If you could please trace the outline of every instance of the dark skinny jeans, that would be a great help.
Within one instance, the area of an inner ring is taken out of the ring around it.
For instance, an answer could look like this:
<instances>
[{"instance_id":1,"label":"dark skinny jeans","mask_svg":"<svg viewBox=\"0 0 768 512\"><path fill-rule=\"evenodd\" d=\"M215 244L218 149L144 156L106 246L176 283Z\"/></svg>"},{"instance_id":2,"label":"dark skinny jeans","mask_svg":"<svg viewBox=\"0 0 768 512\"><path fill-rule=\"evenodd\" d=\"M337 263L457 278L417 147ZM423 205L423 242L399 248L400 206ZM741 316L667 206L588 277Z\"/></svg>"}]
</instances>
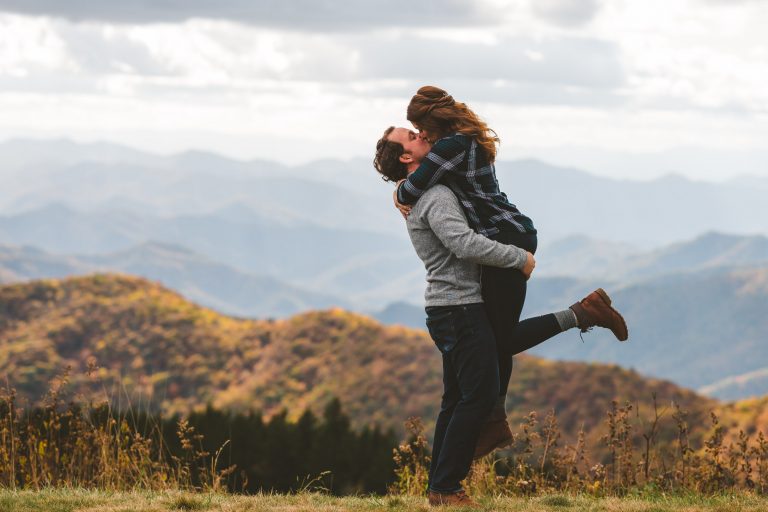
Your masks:
<instances>
[{"instance_id":1,"label":"dark skinny jeans","mask_svg":"<svg viewBox=\"0 0 768 512\"><path fill-rule=\"evenodd\" d=\"M454 493L461 489L460 483L468 474L479 434L485 419L490 413L497 399L499 387L498 366L494 336L482 303L464 305L427 307L427 326L431 336L442 355L444 391L435 429L429 479L429 490L441 493Z\"/></svg>"},{"instance_id":2,"label":"dark skinny jeans","mask_svg":"<svg viewBox=\"0 0 768 512\"><path fill-rule=\"evenodd\" d=\"M527 282L523 274L518 269L482 266L482 295L487 315L492 327L495 339L500 381L499 396L506 396L512 372L512 356L525 351L560 333L561 329L554 314L550 314L530 318L520 321L520 317L526 297ZM491 238L501 243L516 246L535 254L537 247L537 235L512 232L502 232Z\"/></svg>"}]
</instances>

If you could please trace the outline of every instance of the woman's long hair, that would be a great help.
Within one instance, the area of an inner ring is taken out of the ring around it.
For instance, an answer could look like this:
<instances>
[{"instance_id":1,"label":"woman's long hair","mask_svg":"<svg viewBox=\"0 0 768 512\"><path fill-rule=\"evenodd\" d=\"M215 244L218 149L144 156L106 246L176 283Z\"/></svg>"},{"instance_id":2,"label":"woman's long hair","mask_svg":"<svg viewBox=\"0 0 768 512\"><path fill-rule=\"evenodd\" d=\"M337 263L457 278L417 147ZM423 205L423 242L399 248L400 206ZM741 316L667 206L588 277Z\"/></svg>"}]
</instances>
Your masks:
<instances>
[{"instance_id":1,"label":"woman's long hair","mask_svg":"<svg viewBox=\"0 0 768 512\"><path fill-rule=\"evenodd\" d=\"M473 137L486 154L490 162L494 162L498 145L500 140L496 133L470 109L463 103L457 102L444 90L434 86L422 86L412 98L407 109L407 119L417 127L430 133L440 138L457 133Z\"/></svg>"}]
</instances>

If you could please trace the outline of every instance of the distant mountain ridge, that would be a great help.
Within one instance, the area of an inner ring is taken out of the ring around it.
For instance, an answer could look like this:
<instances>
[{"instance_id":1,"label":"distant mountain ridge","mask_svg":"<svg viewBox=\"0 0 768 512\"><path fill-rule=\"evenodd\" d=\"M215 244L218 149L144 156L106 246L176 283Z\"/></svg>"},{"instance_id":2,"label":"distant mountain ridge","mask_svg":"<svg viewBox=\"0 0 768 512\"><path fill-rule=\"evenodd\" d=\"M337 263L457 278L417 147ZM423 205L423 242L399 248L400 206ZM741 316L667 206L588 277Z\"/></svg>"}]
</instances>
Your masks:
<instances>
[{"instance_id":1,"label":"distant mountain ridge","mask_svg":"<svg viewBox=\"0 0 768 512\"><path fill-rule=\"evenodd\" d=\"M169 156L153 155L107 144L82 145L64 141L17 141L0 144L0 173L8 184L0 193L0 212L17 213L60 201L76 209L94 210L113 198L136 211L177 216L209 212L240 201L276 221L287 217L332 228L355 228L404 237L404 229L391 204L390 187L381 182L368 159L324 160L293 167L260 160L240 161L205 152L189 152ZM555 166L529 159L497 162L497 172L502 191L535 221L542 243L584 233L598 239L635 244L646 247L664 245L711 231L768 235L768 202L763 200L765 187L755 186L768 178L752 177L721 183L697 182L673 175L646 182L607 179L577 169Z\"/></svg>"},{"instance_id":2,"label":"distant mountain ridge","mask_svg":"<svg viewBox=\"0 0 768 512\"><path fill-rule=\"evenodd\" d=\"M343 298L320 294L294 287L271 277L251 275L226 265L210 260L183 247L172 244L150 241L119 252L100 256L77 255L57 256L32 247L16 247L0 245L0 282L8 283L41 278L60 278L101 271L117 271L137 275L160 282L200 304L229 314L250 317L285 317L305 310L334 307L349 307L349 303Z\"/></svg>"},{"instance_id":3,"label":"distant mountain ridge","mask_svg":"<svg viewBox=\"0 0 768 512\"><path fill-rule=\"evenodd\" d=\"M418 297L422 292L422 269L407 240L365 231L348 231L301 224L295 226L275 225L253 217L233 220L230 212L209 215L166 217L120 211L92 213L75 211L61 204L54 204L40 210L0 218L0 238L5 244L35 246L52 253L94 256L114 254L151 240L182 246L209 259L228 265L246 273L272 277L298 288L324 295L343 296L350 300L363 301L367 295L373 305L403 296Z\"/></svg>"},{"instance_id":4,"label":"distant mountain ridge","mask_svg":"<svg viewBox=\"0 0 768 512\"><path fill-rule=\"evenodd\" d=\"M403 221L391 205L391 185L382 183L368 159L326 160L290 167L266 161L238 161L210 153L192 151L174 155L153 155L108 144L77 144L66 141L18 141L0 144L0 244L39 248L45 253L11 252L0 266L0 281L80 274L98 269L140 273L178 289L197 302L238 315L284 316L305 308L323 308L337 303L367 312L386 309L392 323L409 314L409 322L423 321L423 311L407 304L422 304L425 272L409 243ZM760 393L761 379L753 374L765 366L759 344L766 306L760 278L765 262L768 209L763 177L746 177L723 183L698 182L672 175L646 182L614 180L534 160L498 161L498 178L509 199L532 217L539 231L538 264L527 302L526 315L563 308L598 286L607 286L631 316L631 341L642 339L646 352L617 351L597 334L579 348L560 344L550 357L619 362L716 393Z\"/></svg>"},{"instance_id":5,"label":"distant mountain ridge","mask_svg":"<svg viewBox=\"0 0 768 512\"><path fill-rule=\"evenodd\" d=\"M614 281L604 278L542 277L536 274L530 282L524 317L563 309L599 285L607 288L628 320L630 327L630 342L624 346L617 345L610 336L598 330L587 335L588 344L574 343L578 338L567 333L534 349L532 353L559 360L594 360L634 367L646 374L665 378L722 398L732 399L768 393L768 381L757 376L741 378L768 365L761 343L768 328L768 287L765 282L768 271L768 258L763 263L761 251L749 250L766 246L764 237L738 237L710 234L690 242L654 251L643 257L637 276ZM44 277L61 277L97 271L115 270L141 275L162 282L201 304L231 314L254 317L282 317L310 309L338 306L364 311L379 311L375 316L385 324L402 324L424 330L424 308L406 302L390 303L375 298L376 289L371 289L370 307L346 294L324 294L293 286L268 276L255 276L172 244L150 242L119 252L101 256L52 255L32 248L0 248L0 279L7 282ZM422 271L414 270L411 274L401 273L398 280L385 284L397 291L399 286L411 286L419 299L424 285ZM361 271L367 268L380 271L377 280L386 278L385 269L391 268L392 275L398 275L398 265L376 267L368 258L361 256ZM710 257L697 251L695 260L689 259L687 247L710 247ZM742 266L716 267L719 261L742 262ZM371 282L370 278L362 278L357 287ZM682 264L674 260L682 254Z\"/></svg>"},{"instance_id":6,"label":"distant mountain ridge","mask_svg":"<svg viewBox=\"0 0 768 512\"><path fill-rule=\"evenodd\" d=\"M704 394L717 397L728 400L737 400L746 396L749 397L762 396L768 388L768 368L762 368L754 371L747 372L743 374L730 376L703 387L699 391Z\"/></svg>"},{"instance_id":7,"label":"distant mountain ridge","mask_svg":"<svg viewBox=\"0 0 768 512\"><path fill-rule=\"evenodd\" d=\"M768 351L764 350L768 328L768 264L754 266L732 267L714 267L687 273L670 273L620 286L606 280L535 277L529 282L524 318L564 309L598 286L605 286L629 325L629 342L618 344L609 332L599 329L584 335L585 344L581 342L575 331L559 335L531 350L531 354L558 360L596 361L630 367L648 375L668 379L680 384L720 398L733 399L768 394L768 380L759 372L768 366ZM424 329L424 312L421 306L399 304L395 307L383 309L376 317L387 324L402 324Z\"/></svg>"},{"instance_id":8,"label":"distant mountain ridge","mask_svg":"<svg viewBox=\"0 0 768 512\"><path fill-rule=\"evenodd\" d=\"M643 251L631 245L612 243L581 236L562 239L541 248L537 253L537 275L608 279L624 282L640 280L667 274L699 272L718 267L729 267L751 265L768 265L768 237L761 235L746 236L714 232L707 232L693 239L679 242L650 251Z\"/></svg>"}]
</instances>

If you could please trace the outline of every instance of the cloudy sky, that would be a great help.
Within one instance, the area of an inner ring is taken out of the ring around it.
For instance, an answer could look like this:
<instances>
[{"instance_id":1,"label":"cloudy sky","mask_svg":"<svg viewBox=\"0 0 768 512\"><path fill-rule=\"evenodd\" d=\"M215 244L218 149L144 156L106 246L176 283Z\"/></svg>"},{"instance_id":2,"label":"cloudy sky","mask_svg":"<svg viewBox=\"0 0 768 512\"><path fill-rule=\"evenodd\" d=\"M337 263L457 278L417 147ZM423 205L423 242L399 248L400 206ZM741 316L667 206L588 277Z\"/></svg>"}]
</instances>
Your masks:
<instances>
[{"instance_id":1,"label":"cloudy sky","mask_svg":"<svg viewBox=\"0 0 768 512\"><path fill-rule=\"evenodd\" d=\"M698 179L723 179L745 173L768 175L768 0L427 0L181 0L120 2L111 0L0 0L0 139L66 137L80 141L107 140L164 153L193 148L210 150L241 158L261 158L295 164L321 158L371 157L375 141L388 124L404 124L407 99L423 84L440 85L481 114L502 137L501 159L533 158L581 167L600 174L643 179L673 171Z\"/></svg>"}]
</instances>

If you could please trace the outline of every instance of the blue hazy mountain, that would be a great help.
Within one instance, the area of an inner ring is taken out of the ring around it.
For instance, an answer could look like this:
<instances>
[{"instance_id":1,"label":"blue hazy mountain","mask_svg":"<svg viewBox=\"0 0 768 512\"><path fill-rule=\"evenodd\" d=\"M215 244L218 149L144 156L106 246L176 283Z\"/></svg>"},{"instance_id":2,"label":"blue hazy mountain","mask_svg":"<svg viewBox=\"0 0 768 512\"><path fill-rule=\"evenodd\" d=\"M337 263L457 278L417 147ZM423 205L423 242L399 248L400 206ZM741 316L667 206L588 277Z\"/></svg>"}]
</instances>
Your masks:
<instances>
[{"instance_id":1,"label":"blue hazy mountain","mask_svg":"<svg viewBox=\"0 0 768 512\"><path fill-rule=\"evenodd\" d=\"M0 280L40 277L43 272L82 273L101 266L156 278L197 301L230 313L259 316L340 303L358 311L378 311L387 322L421 324L424 269L410 246L403 221L391 205L391 185L381 182L368 159L325 160L292 167L262 160L240 161L205 152L153 155L110 144L77 144L67 141L14 141L0 145L0 243L16 246L17 253L0 266ZM697 182L675 175L644 182L611 179L531 160L497 163L499 182L509 198L534 219L540 236L536 276L531 282L525 314L530 315L568 306L598 285L609 288L630 322L630 343L620 346L596 331L588 334L584 345L571 333L536 350L547 357L613 362L714 393L750 393L763 388L765 321L768 304L763 277L768 266L768 178L747 175L722 183Z\"/></svg>"},{"instance_id":2,"label":"blue hazy mountain","mask_svg":"<svg viewBox=\"0 0 768 512\"><path fill-rule=\"evenodd\" d=\"M696 272L710 268L724 266L733 266L768 263L768 237L761 235L744 236L714 232L707 232L693 239L675 243L652 250L641 250L633 245L597 240L584 236L568 237L543 246L537 253L537 275L556 276L575 276L586 278L614 279L623 282L676 272Z\"/></svg>"},{"instance_id":3,"label":"blue hazy mountain","mask_svg":"<svg viewBox=\"0 0 768 512\"><path fill-rule=\"evenodd\" d=\"M627 321L630 336L627 342L619 343L604 329L596 329L583 335L583 343L576 330L559 335L531 350L532 354L552 359L613 363L680 384L723 399L733 399L768 394L768 352L765 348L768 330L768 263L761 266L716 267L694 272L678 272L634 282L628 285L597 279L587 281L569 277L536 277L530 280L523 318L566 308L598 286L604 286ZM384 323L424 328L423 307L399 303L384 309L373 315Z\"/></svg>"},{"instance_id":4,"label":"blue hazy mountain","mask_svg":"<svg viewBox=\"0 0 768 512\"><path fill-rule=\"evenodd\" d=\"M253 275L238 270L230 266L216 262L176 245L151 241L116 253L96 256L78 255L55 255L30 246L21 247L0 245L0 282L7 283L43 278L61 278L98 272L119 272L136 275L157 281L179 292L192 301L230 315L264 318L271 317L283 317L307 310L337 307L350 308L350 302L342 298L301 289L287 284L273 277Z\"/></svg>"},{"instance_id":5,"label":"blue hazy mountain","mask_svg":"<svg viewBox=\"0 0 768 512\"><path fill-rule=\"evenodd\" d=\"M10 214L40 208L58 202L80 211L120 208L128 211L173 216L207 214L234 204L243 204L273 224L308 223L329 228L383 233L405 238L402 222L391 205L391 186L380 181L369 159L325 160L292 167L262 160L240 161L205 152L189 152L167 156L152 155L110 144L76 144L65 141L14 141L0 144L0 177L5 185L0 190L0 213ZM712 231L740 234L768 234L768 201L764 201L768 178L745 176L722 183L698 182L674 174L650 181L627 181L596 176L578 169L553 166L536 160L498 161L497 172L501 188L515 204L535 220L543 244L576 235L648 248L665 245Z\"/></svg>"}]
</instances>

